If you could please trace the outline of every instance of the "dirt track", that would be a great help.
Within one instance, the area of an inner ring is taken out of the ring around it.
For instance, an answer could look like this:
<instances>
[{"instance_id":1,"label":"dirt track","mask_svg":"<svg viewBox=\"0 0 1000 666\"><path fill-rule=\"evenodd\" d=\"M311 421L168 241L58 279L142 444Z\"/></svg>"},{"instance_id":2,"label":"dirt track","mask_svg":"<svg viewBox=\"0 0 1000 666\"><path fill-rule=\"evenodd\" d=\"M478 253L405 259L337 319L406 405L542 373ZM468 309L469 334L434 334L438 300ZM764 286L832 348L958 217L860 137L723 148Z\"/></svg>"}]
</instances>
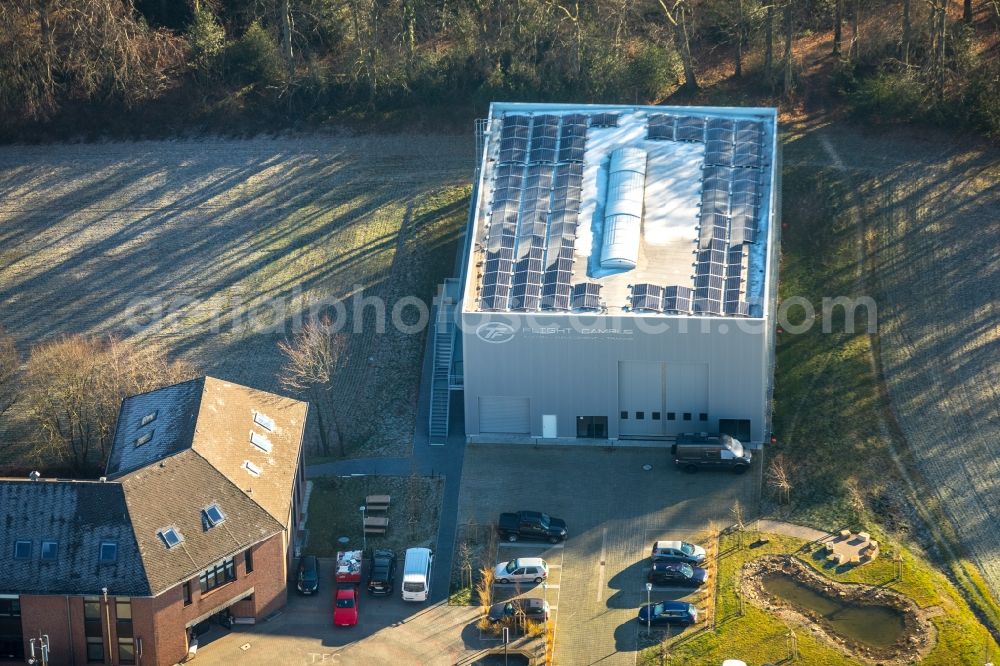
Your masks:
<instances>
[{"instance_id":1,"label":"dirt track","mask_svg":"<svg viewBox=\"0 0 1000 666\"><path fill-rule=\"evenodd\" d=\"M78 332L156 338L210 374L273 390L281 358L276 348L301 312L313 304L345 298L359 291L393 301L410 294L429 300L443 248L450 269L451 249L468 204L464 187L472 177L474 145L472 134L455 136L310 137L242 140L205 140L0 147L0 321L24 347L56 334ZM336 390L363 405L367 421L377 422L369 440L358 444L358 453L399 452L410 443L423 335L378 335L367 325L363 334L350 337L351 369Z\"/></svg>"}]
</instances>

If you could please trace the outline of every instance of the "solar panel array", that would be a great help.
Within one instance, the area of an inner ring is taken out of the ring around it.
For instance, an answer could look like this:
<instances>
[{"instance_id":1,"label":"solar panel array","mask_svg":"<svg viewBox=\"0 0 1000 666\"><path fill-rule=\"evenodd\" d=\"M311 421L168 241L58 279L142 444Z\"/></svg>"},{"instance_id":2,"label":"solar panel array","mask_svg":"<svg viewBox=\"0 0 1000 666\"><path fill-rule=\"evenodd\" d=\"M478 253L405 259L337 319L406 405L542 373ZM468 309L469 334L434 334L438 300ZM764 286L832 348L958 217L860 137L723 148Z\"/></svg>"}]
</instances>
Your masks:
<instances>
[{"instance_id":1,"label":"solar panel array","mask_svg":"<svg viewBox=\"0 0 1000 666\"><path fill-rule=\"evenodd\" d=\"M600 285L592 282L571 284L583 178L583 165L588 127L611 128L619 126L619 113L575 114L509 114L503 115L484 245L485 255L479 299L482 311L601 310ZM757 243L757 223L766 174L765 129L760 121L653 113L648 116L646 140L696 142L705 144L700 220L693 286L640 284L631 286L630 304L632 311L747 316L750 309L745 299L750 243Z\"/></svg>"},{"instance_id":2,"label":"solar panel array","mask_svg":"<svg viewBox=\"0 0 1000 666\"><path fill-rule=\"evenodd\" d=\"M574 293L571 280L583 178L583 164L588 116L583 114L539 115L508 114L501 120L500 145L493 183L494 187L485 242L485 256L480 294L480 309L488 311L507 311L569 310Z\"/></svg>"}]
</instances>

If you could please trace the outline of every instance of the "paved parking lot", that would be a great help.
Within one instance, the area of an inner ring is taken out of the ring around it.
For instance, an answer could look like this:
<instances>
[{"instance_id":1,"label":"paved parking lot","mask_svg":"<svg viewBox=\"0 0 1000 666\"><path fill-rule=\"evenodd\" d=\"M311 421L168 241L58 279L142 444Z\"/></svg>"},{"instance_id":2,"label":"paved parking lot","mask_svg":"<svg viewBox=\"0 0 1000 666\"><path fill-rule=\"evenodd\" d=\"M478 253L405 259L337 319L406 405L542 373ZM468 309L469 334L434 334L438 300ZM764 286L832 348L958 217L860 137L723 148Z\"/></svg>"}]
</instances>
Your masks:
<instances>
[{"instance_id":1,"label":"paved parking lot","mask_svg":"<svg viewBox=\"0 0 1000 666\"><path fill-rule=\"evenodd\" d=\"M655 539L696 539L707 531L710 521L728 525L734 500L748 504L754 477L704 472L689 476L673 469L667 450L639 448L545 447L475 445L466 450L459 510L459 522L475 519L479 523L495 521L499 512L523 509L542 510L567 521L569 537L564 546L504 544L499 547L500 560L516 555L544 557L551 567L547 598L555 608L555 661L561 664L635 664L639 630L634 616L646 597L645 580L650 546ZM699 598L686 589L655 588L650 596L653 601ZM522 595L541 596L542 591L522 587ZM714 566L710 566L710 582L714 583ZM643 470L644 464L652 464L652 471Z\"/></svg>"},{"instance_id":2,"label":"paved parking lot","mask_svg":"<svg viewBox=\"0 0 1000 666\"><path fill-rule=\"evenodd\" d=\"M318 596L306 597L290 592L288 605L281 614L254 627L238 627L200 649L195 662L200 666L228 666L232 664L251 666L334 664L345 666L394 666L404 663L436 665L453 665L465 659L481 646L474 623L478 616L476 608L435 604L402 602L398 590L386 597L370 597L363 589L359 604L360 620L356 627L334 627L332 621L332 582L333 560L323 560L321 564L321 587Z\"/></svg>"}]
</instances>

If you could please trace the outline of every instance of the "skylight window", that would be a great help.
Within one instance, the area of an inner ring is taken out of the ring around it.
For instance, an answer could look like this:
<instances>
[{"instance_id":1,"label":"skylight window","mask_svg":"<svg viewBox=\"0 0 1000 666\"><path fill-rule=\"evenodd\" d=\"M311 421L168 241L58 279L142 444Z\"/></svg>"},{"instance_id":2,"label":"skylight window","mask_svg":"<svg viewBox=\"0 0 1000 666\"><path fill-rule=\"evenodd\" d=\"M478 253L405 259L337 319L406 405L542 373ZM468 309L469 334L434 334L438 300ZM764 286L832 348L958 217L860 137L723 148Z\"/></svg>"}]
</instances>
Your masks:
<instances>
[{"instance_id":1,"label":"skylight window","mask_svg":"<svg viewBox=\"0 0 1000 666\"><path fill-rule=\"evenodd\" d=\"M16 540L14 547L14 559L21 560L31 559L32 543L30 540Z\"/></svg>"},{"instance_id":2,"label":"skylight window","mask_svg":"<svg viewBox=\"0 0 1000 666\"><path fill-rule=\"evenodd\" d=\"M155 410L150 413L143 416L140 422L139 427L143 427L151 423L156 420L158 414L158 410Z\"/></svg>"},{"instance_id":3,"label":"skylight window","mask_svg":"<svg viewBox=\"0 0 1000 666\"><path fill-rule=\"evenodd\" d=\"M117 559L117 544L114 542L103 542L100 545L99 558L101 564L114 563Z\"/></svg>"},{"instance_id":4,"label":"skylight window","mask_svg":"<svg viewBox=\"0 0 1000 666\"><path fill-rule=\"evenodd\" d=\"M262 427L269 432L274 432L276 426L274 420L261 412L255 412L254 418L254 422Z\"/></svg>"},{"instance_id":5,"label":"skylight window","mask_svg":"<svg viewBox=\"0 0 1000 666\"><path fill-rule=\"evenodd\" d=\"M53 561L57 559L58 549L58 542L54 541L42 541L41 546L41 559L44 561Z\"/></svg>"},{"instance_id":6,"label":"skylight window","mask_svg":"<svg viewBox=\"0 0 1000 666\"><path fill-rule=\"evenodd\" d=\"M158 534L168 549L172 549L178 545L184 540L183 537L177 529L173 527L165 528L159 531Z\"/></svg>"},{"instance_id":7,"label":"skylight window","mask_svg":"<svg viewBox=\"0 0 1000 666\"><path fill-rule=\"evenodd\" d=\"M209 528L216 526L225 520L225 516L218 505L214 503L203 509L203 514L204 520L208 527Z\"/></svg>"},{"instance_id":8,"label":"skylight window","mask_svg":"<svg viewBox=\"0 0 1000 666\"><path fill-rule=\"evenodd\" d=\"M262 471L260 467L249 461L244 461L243 467L251 476L258 477L261 475Z\"/></svg>"},{"instance_id":9,"label":"skylight window","mask_svg":"<svg viewBox=\"0 0 1000 666\"><path fill-rule=\"evenodd\" d=\"M268 438L253 431L250 432L250 440L253 445L265 452L270 453L272 449L272 444Z\"/></svg>"},{"instance_id":10,"label":"skylight window","mask_svg":"<svg viewBox=\"0 0 1000 666\"><path fill-rule=\"evenodd\" d=\"M135 446L139 447L150 442L153 437L155 430L151 430L135 438Z\"/></svg>"}]
</instances>

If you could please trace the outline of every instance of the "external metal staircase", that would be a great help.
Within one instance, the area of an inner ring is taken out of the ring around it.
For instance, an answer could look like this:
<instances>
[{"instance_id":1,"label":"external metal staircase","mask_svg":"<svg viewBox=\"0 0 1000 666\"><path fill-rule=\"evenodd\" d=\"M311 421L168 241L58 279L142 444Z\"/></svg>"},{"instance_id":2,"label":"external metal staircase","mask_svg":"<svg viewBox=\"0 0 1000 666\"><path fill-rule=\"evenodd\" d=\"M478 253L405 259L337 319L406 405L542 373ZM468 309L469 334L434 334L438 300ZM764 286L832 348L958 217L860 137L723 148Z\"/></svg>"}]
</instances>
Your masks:
<instances>
[{"instance_id":1,"label":"external metal staircase","mask_svg":"<svg viewBox=\"0 0 1000 666\"><path fill-rule=\"evenodd\" d=\"M457 291L457 281L447 279L442 286L436 299L436 315L434 320L432 373L429 418L429 436L431 444L444 444L448 437L451 376L455 336L455 319L456 299L452 292Z\"/></svg>"}]
</instances>

